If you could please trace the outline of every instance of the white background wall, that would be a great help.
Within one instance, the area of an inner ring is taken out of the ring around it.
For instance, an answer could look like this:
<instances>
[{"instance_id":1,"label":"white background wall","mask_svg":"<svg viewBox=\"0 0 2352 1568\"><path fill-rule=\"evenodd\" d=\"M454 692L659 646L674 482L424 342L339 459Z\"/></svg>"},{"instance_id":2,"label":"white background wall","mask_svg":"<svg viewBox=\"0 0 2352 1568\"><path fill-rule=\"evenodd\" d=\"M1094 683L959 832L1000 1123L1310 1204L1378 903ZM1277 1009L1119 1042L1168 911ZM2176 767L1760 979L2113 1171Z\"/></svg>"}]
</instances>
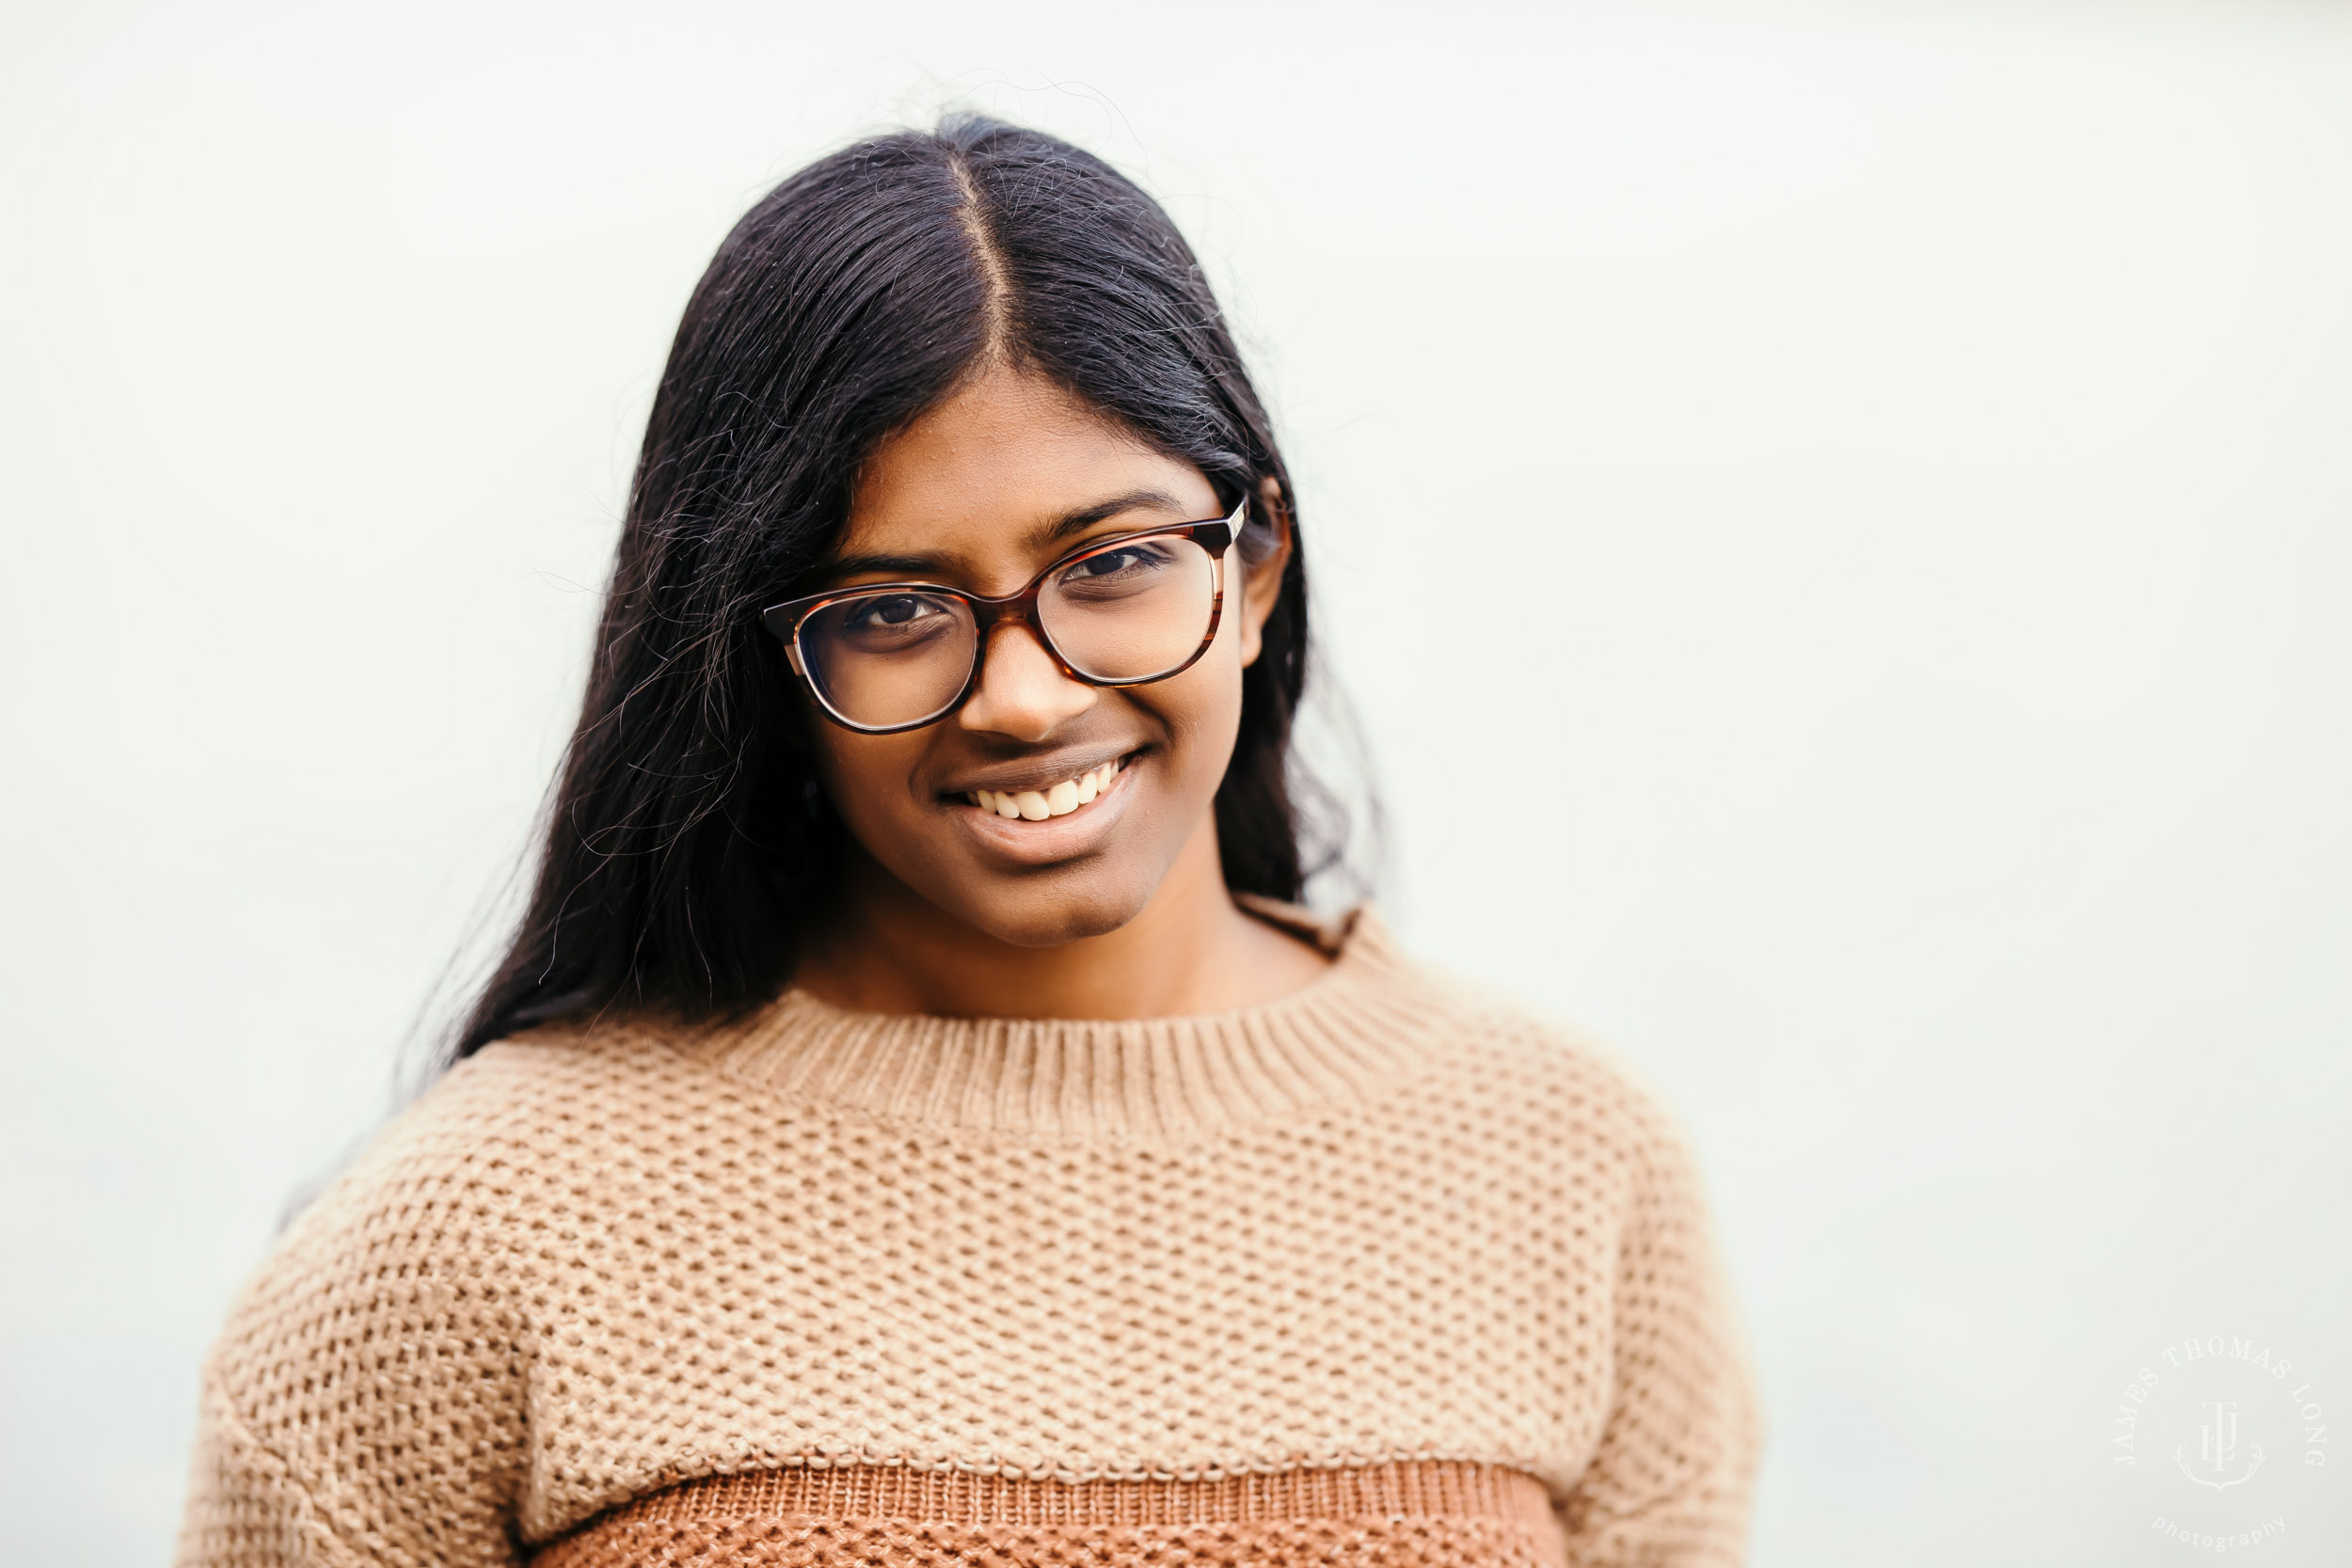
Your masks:
<instances>
[{"instance_id":1,"label":"white background wall","mask_svg":"<svg viewBox=\"0 0 2352 1568\"><path fill-rule=\"evenodd\" d=\"M199 1354L292 1192L335 1162L385 1108L395 1053L516 853L570 717L630 458L675 314L719 236L769 183L849 135L967 101L1071 134L1144 178L1195 236L1243 327L1297 468L1333 663L1362 712L1391 812L1387 908L1424 953L1502 979L1618 1039L1670 1089L1708 1163L1773 1421L1756 1532L1759 1563L2137 1564L2205 1556L2160 1537L2108 1460L2109 1418L2133 1370L2188 1335L2251 1335L2296 1357L2352 1438L2352 12L2280 6L819 7L19 5L0 17L0 1013L8 1069L0 1101L0 1557L14 1564L136 1564L163 1556L180 1507ZM2352 1558L2352 1454L2341 1445L2259 1561Z\"/></svg>"}]
</instances>

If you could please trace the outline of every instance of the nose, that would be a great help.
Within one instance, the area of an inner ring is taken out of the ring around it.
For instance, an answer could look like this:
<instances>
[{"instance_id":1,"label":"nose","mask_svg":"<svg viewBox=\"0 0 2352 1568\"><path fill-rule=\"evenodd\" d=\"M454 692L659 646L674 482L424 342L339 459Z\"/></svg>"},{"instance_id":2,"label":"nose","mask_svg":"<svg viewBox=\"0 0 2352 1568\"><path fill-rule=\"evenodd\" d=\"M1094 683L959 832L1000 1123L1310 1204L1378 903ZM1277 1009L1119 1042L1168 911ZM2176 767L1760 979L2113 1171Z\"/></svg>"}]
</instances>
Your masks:
<instances>
[{"instance_id":1,"label":"nose","mask_svg":"<svg viewBox=\"0 0 2352 1568\"><path fill-rule=\"evenodd\" d=\"M1049 738L1061 725L1089 710L1096 701L1096 689L1066 677L1033 631L1025 624L1007 620L991 630L977 687L957 713L957 721L965 729L999 733L1031 744Z\"/></svg>"}]
</instances>

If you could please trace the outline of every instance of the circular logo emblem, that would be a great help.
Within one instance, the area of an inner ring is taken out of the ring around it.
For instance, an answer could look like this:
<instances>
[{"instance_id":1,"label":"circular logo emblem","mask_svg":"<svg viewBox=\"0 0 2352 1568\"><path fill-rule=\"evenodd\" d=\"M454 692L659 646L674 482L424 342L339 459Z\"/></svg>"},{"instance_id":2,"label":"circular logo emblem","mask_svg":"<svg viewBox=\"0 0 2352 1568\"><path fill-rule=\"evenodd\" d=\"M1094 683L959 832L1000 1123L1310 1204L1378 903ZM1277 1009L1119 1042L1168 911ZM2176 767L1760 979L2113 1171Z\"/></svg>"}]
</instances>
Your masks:
<instances>
[{"instance_id":1,"label":"circular logo emblem","mask_svg":"<svg viewBox=\"0 0 2352 1568\"><path fill-rule=\"evenodd\" d=\"M2311 1506L2325 1483L2330 1448L2326 1402L2314 1370L2260 1338L2211 1334L2170 1343L2141 1362L2122 1389L2110 1427L2109 1460L2139 1508L2145 1529L2158 1540L2195 1553L2227 1553L2264 1545L2263 1560L2280 1564L2301 1559L2289 1544L2320 1546L2296 1535L2298 1518L2307 1533L2318 1523Z\"/></svg>"}]
</instances>

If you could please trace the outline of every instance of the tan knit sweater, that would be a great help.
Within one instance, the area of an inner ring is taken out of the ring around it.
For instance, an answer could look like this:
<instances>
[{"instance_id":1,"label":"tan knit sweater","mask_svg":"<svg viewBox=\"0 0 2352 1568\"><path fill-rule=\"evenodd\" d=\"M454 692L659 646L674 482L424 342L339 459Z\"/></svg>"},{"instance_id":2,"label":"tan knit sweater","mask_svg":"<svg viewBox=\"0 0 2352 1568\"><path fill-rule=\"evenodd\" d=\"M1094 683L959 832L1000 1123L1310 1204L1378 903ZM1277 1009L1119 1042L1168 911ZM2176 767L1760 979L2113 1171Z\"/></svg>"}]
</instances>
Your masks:
<instances>
[{"instance_id":1,"label":"tan knit sweater","mask_svg":"<svg viewBox=\"0 0 2352 1568\"><path fill-rule=\"evenodd\" d=\"M1738 1561L1759 1428L1747 1363L1688 1149L1653 1095L1604 1047L1405 960L1368 911L1324 935L1338 961L1295 996L1228 1015L1121 1022L974 1021L851 1014L791 990L748 1024L709 1031L636 1022L537 1031L494 1044L451 1071L299 1217L243 1294L206 1366L200 1437L179 1556L182 1564L1713 1564Z\"/></svg>"}]
</instances>

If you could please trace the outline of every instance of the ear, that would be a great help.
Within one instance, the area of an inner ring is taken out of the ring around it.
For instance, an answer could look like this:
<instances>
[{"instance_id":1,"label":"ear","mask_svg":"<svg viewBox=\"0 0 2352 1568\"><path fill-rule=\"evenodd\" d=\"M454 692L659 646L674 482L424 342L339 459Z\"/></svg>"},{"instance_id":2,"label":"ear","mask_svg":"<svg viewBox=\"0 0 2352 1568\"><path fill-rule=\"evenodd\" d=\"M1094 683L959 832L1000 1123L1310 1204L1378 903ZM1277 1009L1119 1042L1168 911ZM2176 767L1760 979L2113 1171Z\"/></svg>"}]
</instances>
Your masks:
<instances>
[{"instance_id":1,"label":"ear","mask_svg":"<svg viewBox=\"0 0 2352 1568\"><path fill-rule=\"evenodd\" d=\"M1279 481L1270 475L1261 483L1256 511L1276 536L1272 549L1254 562L1244 562L1237 543L1227 559L1243 571L1243 592L1240 611L1240 663L1245 667L1254 663L1263 649L1263 627L1279 600L1293 546L1289 509Z\"/></svg>"}]
</instances>

